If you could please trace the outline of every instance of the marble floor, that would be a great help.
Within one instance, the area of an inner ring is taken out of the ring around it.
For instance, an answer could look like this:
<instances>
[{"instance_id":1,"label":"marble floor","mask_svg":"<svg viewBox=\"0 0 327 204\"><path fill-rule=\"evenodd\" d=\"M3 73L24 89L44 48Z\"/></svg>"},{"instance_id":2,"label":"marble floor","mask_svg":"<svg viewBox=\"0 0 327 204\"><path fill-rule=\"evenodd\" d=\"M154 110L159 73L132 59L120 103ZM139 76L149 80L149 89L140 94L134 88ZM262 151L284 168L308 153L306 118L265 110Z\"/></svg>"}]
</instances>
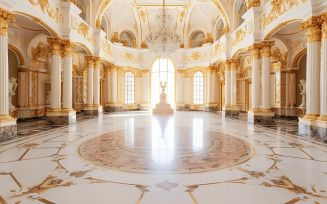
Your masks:
<instances>
[{"instance_id":1,"label":"marble floor","mask_svg":"<svg viewBox=\"0 0 327 204\"><path fill-rule=\"evenodd\" d=\"M222 119L221 115L204 112L178 112L170 116L153 115L149 112L122 112L102 115L98 117L90 117L78 116L76 124L68 126L46 126L44 120L35 120L18 123L19 138L0 144L0 204L50 203L65 204L103 203L122 204L138 203L145 204L191 204L244 203L255 204L284 203L289 204L298 203L327 203L327 141L321 141L297 134L297 121L278 119L276 125L262 126L247 124L245 114L237 119Z\"/></svg>"}]
</instances>

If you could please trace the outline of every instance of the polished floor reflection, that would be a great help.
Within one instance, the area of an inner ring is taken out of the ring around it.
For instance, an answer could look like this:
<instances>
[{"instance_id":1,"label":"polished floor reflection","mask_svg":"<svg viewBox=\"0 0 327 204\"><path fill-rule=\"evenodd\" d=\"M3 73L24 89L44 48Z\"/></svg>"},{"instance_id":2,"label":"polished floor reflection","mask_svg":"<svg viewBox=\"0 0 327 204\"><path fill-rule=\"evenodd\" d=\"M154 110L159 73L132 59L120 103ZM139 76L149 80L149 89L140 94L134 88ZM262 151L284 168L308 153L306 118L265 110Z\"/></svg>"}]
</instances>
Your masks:
<instances>
[{"instance_id":1,"label":"polished floor reflection","mask_svg":"<svg viewBox=\"0 0 327 204\"><path fill-rule=\"evenodd\" d=\"M327 145L316 140L296 134L297 121L277 120L276 126L256 126L246 123L245 118L222 120L220 115L203 112L176 112L174 116L154 116L147 112L126 112L122 113L108 114L97 117L79 117L76 125L57 127L46 126L43 120L19 123L19 138L0 144L0 203L65 203L69 204L98 203L114 203L127 204L132 203L157 204L166 203L179 204L198 203L202 204L233 203L327 203Z\"/></svg>"}]
</instances>

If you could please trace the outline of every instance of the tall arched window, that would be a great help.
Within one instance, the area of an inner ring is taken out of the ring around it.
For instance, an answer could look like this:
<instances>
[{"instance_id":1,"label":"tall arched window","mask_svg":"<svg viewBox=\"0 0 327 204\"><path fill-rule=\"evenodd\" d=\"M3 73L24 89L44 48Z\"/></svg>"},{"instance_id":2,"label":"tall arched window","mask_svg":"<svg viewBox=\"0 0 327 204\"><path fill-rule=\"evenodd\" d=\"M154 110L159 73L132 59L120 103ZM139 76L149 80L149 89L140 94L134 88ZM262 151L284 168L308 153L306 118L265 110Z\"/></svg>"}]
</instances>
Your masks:
<instances>
[{"instance_id":1,"label":"tall arched window","mask_svg":"<svg viewBox=\"0 0 327 204\"><path fill-rule=\"evenodd\" d=\"M203 76L202 72L199 71L194 74L193 83L193 104L203 104Z\"/></svg>"},{"instance_id":2,"label":"tall arched window","mask_svg":"<svg viewBox=\"0 0 327 204\"><path fill-rule=\"evenodd\" d=\"M152 107L154 108L156 104L160 103L160 92L161 94L160 82L167 83L166 93L167 95L167 101L173 108L175 104L175 68L173 62L167 58L158 58L153 64L151 72L151 95Z\"/></svg>"},{"instance_id":3,"label":"tall arched window","mask_svg":"<svg viewBox=\"0 0 327 204\"><path fill-rule=\"evenodd\" d=\"M134 74L131 72L126 72L125 75L125 104L134 104Z\"/></svg>"}]
</instances>

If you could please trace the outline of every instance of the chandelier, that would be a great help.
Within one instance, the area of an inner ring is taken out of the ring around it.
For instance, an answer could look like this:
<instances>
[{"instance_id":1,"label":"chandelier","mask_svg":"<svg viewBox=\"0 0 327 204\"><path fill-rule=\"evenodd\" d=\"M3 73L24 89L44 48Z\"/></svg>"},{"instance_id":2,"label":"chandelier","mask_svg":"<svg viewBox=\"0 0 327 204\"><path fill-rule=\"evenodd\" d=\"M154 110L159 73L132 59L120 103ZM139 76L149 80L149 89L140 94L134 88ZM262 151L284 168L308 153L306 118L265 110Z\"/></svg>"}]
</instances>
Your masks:
<instances>
[{"instance_id":1,"label":"chandelier","mask_svg":"<svg viewBox=\"0 0 327 204\"><path fill-rule=\"evenodd\" d=\"M162 8L157 16L158 26L159 24L159 29L155 32L154 33L150 32L146 37L146 41L148 45L149 50L152 51L158 55L162 56L166 56L173 52L180 47L181 39L179 35L171 30L170 29L169 27L171 24L173 17L165 7L165 0L163 0L163 8Z\"/></svg>"}]
</instances>

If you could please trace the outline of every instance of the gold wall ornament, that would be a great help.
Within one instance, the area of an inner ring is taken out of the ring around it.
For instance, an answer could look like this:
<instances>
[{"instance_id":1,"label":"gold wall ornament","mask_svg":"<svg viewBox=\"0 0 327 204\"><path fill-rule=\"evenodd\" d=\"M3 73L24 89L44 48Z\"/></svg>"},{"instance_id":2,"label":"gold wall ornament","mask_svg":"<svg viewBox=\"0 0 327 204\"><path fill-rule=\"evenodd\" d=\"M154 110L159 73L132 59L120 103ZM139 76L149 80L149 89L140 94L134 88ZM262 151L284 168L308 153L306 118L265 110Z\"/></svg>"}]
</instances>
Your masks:
<instances>
[{"instance_id":1,"label":"gold wall ornament","mask_svg":"<svg viewBox=\"0 0 327 204\"><path fill-rule=\"evenodd\" d=\"M269 14L265 13L264 12L262 18L260 18L261 28L264 29L270 24L275 21L278 17L282 15L286 12L290 10L295 6L298 6L298 1L301 1L299 0L272 0L270 4L272 7L272 8L269 12Z\"/></svg>"},{"instance_id":2,"label":"gold wall ornament","mask_svg":"<svg viewBox=\"0 0 327 204\"><path fill-rule=\"evenodd\" d=\"M273 41L264 41L261 43L262 49L261 47L261 52L262 58L270 57L271 55L271 47L275 45L275 42Z\"/></svg>"},{"instance_id":3,"label":"gold wall ornament","mask_svg":"<svg viewBox=\"0 0 327 204\"><path fill-rule=\"evenodd\" d=\"M194 52L196 53L192 53L189 58L186 54L184 57L184 61L187 62L193 62L203 60L206 58L206 54L204 54L206 53L202 54L199 52Z\"/></svg>"},{"instance_id":4,"label":"gold wall ornament","mask_svg":"<svg viewBox=\"0 0 327 204\"><path fill-rule=\"evenodd\" d=\"M301 29L307 31L308 42L320 42L321 40L321 31L320 20L322 20L318 17L312 16L314 17L311 17L307 20L301 23Z\"/></svg>"},{"instance_id":5,"label":"gold wall ornament","mask_svg":"<svg viewBox=\"0 0 327 204\"><path fill-rule=\"evenodd\" d=\"M141 63L142 61L142 56L140 53L138 56L134 56L134 54L133 53L125 52L124 53L120 53L119 55L121 60L124 60L132 62Z\"/></svg>"},{"instance_id":6,"label":"gold wall ornament","mask_svg":"<svg viewBox=\"0 0 327 204\"><path fill-rule=\"evenodd\" d=\"M8 11L2 7L0 7L0 35L5 36L7 37L8 35L8 23L11 22L15 22L15 14L9 11Z\"/></svg>"},{"instance_id":7,"label":"gold wall ornament","mask_svg":"<svg viewBox=\"0 0 327 204\"><path fill-rule=\"evenodd\" d=\"M231 43L232 47L233 47L237 45L242 41L244 40L247 34L247 25L245 25L244 29L237 30L235 34L235 36L236 37L232 38Z\"/></svg>"},{"instance_id":8,"label":"gold wall ornament","mask_svg":"<svg viewBox=\"0 0 327 204\"><path fill-rule=\"evenodd\" d=\"M75 44L73 41L69 40L62 40L62 44L63 56L73 57L72 56L73 50L74 50L76 45Z\"/></svg>"},{"instance_id":9,"label":"gold wall ornament","mask_svg":"<svg viewBox=\"0 0 327 204\"><path fill-rule=\"evenodd\" d=\"M287 57L288 53L287 50L285 53L281 53L281 50L280 52L279 48L276 47L271 53L272 61L273 63L278 62L285 63L287 61Z\"/></svg>"},{"instance_id":10,"label":"gold wall ornament","mask_svg":"<svg viewBox=\"0 0 327 204\"><path fill-rule=\"evenodd\" d=\"M213 33L207 33L206 40L205 38L205 43L213 43L214 41L212 34Z\"/></svg>"},{"instance_id":11,"label":"gold wall ornament","mask_svg":"<svg viewBox=\"0 0 327 204\"><path fill-rule=\"evenodd\" d=\"M49 0L37 0L35 3L34 0L29 0L30 3L34 6L40 5L41 9L43 13L47 12L48 16L56 21L56 23L62 23L63 21L63 16L59 10L58 6L57 8L56 6L55 9L51 8L51 6L49 2Z\"/></svg>"},{"instance_id":12,"label":"gold wall ornament","mask_svg":"<svg viewBox=\"0 0 327 204\"><path fill-rule=\"evenodd\" d=\"M144 40L141 44L141 48L146 48L147 50L148 46Z\"/></svg>"},{"instance_id":13,"label":"gold wall ornament","mask_svg":"<svg viewBox=\"0 0 327 204\"><path fill-rule=\"evenodd\" d=\"M254 59L260 59L261 57L260 53L261 45L260 43L255 43L249 47L249 51L253 52L252 53L253 60Z\"/></svg>"},{"instance_id":14,"label":"gold wall ornament","mask_svg":"<svg viewBox=\"0 0 327 204\"><path fill-rule=\"evenodd\" d=\"M59 38L47 38L48 43L50 44L51 48L52 55L60 55L61 53L61 39Z\"/></svg>"},{"instance_id":15,"label":"gold wall ornament","mask_svg":"<svg viewBox=\"0 0 327 204\"><path fill-rule=\"evenodd\" d=\"M146 23L147 18L146 17L146 13L142 10L140 10L140 16L144 24L145 23Z\"/></svg>"},{"instance_id":16,"label":"gold wall ornament","mask_svg":"<svg viewBox=\"0 0 327 204\"><path fill-rule=\"evenodd\" d=\"M227 25L225 25L222 31L223 34L228 34L230 31L230 27Z\"/></svg>"},{"instance_id":17,"label":"gold wall ornament","mask_svg":"<svg viewBox=\"0 0 327 204\"><path fill-rule=\"evenodd\" d=\"M38 43L37 47L32 47L31 49L33 60L42 61L46 61L47 57L48 57L48 53L52 52L51 51L51 47L47 45L43 44L45 43L43 42L42 41Z\"/></svg>"},{"instance_id":18,"label":"gold wall ornament","mask_svg":"<svg viewBox=\"0 0 327 204\"><path fill-rule=\"evenodd\" d=\"M184 48L184 43L181 43L180 46L180 48Z\"/></svg>"},{"instance_id":19,"label":"gold wall ornament","mask_svg":"<svg viewBox=\"0 0 327 204\"><path fill-rule=\"evenodd\" d=\"M105 54L106 53L110 58L112 55L111 50L111 46L108 42L104 40L102 44L101 48Z\"/></svg>"},{"instance_id":20,"label":"gold wall ornament","mask_svg":"<svg viewBox=\"0 0 327 204\"><path fill-rule=\"evenodd\" d=\"M233 70L237 70L237 66L239 66L240 62L239 64L239 59L230 59L229 61L230 65L230 69Z\"/></svg>"},{"instance_id":21,"label":"gold wall ornament","mask_svg":"<svg viewBox=\"0 0 327 204\"><path fill-rule=\"evenodd\" d=\"M113 43L114 42L120 43L120 39L118 33L119 32L113 32L112 36L111 34L111 39L109 40Z\"/></svg>"},{"instance_id":22,"label":"gold wall ornament","mask_svg":"<svg viewBox=\"0 0 327 204\"><path fill-rule=\"evenodd\" d=\"M231 71L230 60L226 60L224 64L225 66L225 71L230 71L230 69Z\"/></svg>"},{"instance_id":23,"label":"gold wall ornament","mask_svg":"<svg viewBox=\"0 0 327 204\"><path fill-rule=\"evenodd\" d=\"M253 7L260 7L260 0L247 0L245 1L247 8L248 9L249 9Z\"/></svg>"},{"instance_id":24,"label":"gold wall ornament","mask_svg":"<svg viewBox=\"0 0 327 204\"><path fill-rule=\"evenodd\" d=\"M180 24L181 23L182 23L183 20L186 15L186 11L184 10L182 10L179 15Z\"/></svg>"},{"instance_id":25,"label":"gold wall ornament","mask_svg":"<svg viewBox=\"0 0 327 204\"><path fill-rule=\"evenodd\" d=\"M84 39L93 44L94 42L94 38L93 34L90 34L90 29L89 25L88 25L82 22L80 23L79 24L77 18L75 18L76 22L76 26L71 29L78 31L77 32L82 35Z\"/></svg>"},{"instance_id":26,"label":"gold wall ornament","mask_svg":"<svg viewBox=\"0 0 327 204\"><path fill-rule=\"evenodd\" d=\"M222 52L223 51L222 47L223 46L219 43L215 45L215 52L216 56L217 54Z\"/></svg>"}]
</instances>

